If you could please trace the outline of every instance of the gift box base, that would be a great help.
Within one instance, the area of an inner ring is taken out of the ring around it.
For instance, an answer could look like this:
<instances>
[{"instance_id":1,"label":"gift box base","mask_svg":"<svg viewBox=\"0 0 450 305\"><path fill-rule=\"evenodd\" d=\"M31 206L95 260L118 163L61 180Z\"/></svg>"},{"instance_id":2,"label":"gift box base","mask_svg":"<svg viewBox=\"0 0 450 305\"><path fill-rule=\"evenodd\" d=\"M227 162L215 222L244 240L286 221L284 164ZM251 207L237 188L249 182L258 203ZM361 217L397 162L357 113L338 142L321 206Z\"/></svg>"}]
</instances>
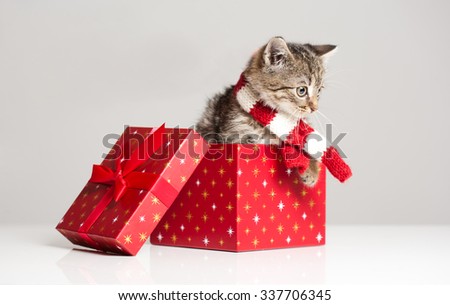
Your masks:
<instances>
[{"instance_id":1,"label":"gift box base","mask_svg":"<svg viewBox=\"0 0 450 305\"><path fill-rule=\"evenodd\" d=\"M308 187L303 184L297 172L286 167L283 160L274 152L274 148L266 145L213 144L173 204L153 232L150 239L152 244L157 245L184 247L236 252L325 245L325 168L321 167L319 180L314 187ZM221 156L217 158L217 151L221 152ZM251 151L259 153L251 156Z\"/></svg>"}]
</instances>

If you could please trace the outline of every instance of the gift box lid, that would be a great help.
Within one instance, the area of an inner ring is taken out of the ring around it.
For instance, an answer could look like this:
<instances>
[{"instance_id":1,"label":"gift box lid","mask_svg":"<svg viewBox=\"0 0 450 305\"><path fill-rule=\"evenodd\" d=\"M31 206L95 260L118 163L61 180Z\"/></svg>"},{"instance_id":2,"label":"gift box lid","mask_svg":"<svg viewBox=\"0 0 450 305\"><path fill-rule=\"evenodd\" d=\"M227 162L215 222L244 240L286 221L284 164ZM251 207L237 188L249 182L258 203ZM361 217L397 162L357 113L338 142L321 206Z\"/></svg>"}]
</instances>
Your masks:
<instances>
[{"instance_id":1,"label":"gift box lid","mask_svg":"<svg viewBox=\"0 0 450 305\"><path fill-rule=\"evenodd\" d=\"M194 171L207 150L208 146L201 136L192 129L180 128L167 128L163 125L158 128L134 127L127 127L100 165L94 165L91 178L56 228L73 243L101 250L135 255L175 199L187 180Z\"/></svg>"}]
</instances>

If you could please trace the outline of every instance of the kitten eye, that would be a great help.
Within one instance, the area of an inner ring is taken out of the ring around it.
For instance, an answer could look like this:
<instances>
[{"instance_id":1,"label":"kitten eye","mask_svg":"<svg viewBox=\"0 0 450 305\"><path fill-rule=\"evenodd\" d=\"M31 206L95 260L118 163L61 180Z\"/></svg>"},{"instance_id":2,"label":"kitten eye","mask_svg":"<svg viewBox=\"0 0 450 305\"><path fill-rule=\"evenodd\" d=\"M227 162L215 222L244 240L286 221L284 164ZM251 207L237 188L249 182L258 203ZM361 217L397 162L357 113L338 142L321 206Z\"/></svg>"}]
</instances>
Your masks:
<instances>
[{"instance_id":1,"label":"kitten eye","mask_svg":"<svg viewBox=\"0 0 450 305\"><path fill-rule=\"evenodd\" d=\"M299 97L303 97L307 95L308 91L307 87L305 86L300 86L302 87L298 87L297 90L297 94Z\"/></svg>"}]
</instances>

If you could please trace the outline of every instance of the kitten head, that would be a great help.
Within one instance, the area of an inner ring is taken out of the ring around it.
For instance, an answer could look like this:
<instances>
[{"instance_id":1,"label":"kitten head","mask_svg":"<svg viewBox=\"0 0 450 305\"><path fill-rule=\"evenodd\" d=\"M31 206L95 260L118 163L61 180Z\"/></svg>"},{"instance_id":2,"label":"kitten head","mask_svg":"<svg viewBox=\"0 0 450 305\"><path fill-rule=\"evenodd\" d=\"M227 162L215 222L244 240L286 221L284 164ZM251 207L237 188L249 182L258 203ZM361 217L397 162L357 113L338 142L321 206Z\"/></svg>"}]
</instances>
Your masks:
<instances>
[{"instance_id":1,"label":"kitten head","mask_svg":"<svg viewBox=\"0 0 450 305\"><path fill-rule=\"evenodd\" d=\"M318 45L287 43L280 37L274 37L264 46L257 51L252 57L247 68L243 73L251 85L262 100L271 107L294 116L298 119L318 109L318 101L321 90L323 87L324 67L324 63L329 55L337 48L333 45Z\"/></svg>"}]
</instances>

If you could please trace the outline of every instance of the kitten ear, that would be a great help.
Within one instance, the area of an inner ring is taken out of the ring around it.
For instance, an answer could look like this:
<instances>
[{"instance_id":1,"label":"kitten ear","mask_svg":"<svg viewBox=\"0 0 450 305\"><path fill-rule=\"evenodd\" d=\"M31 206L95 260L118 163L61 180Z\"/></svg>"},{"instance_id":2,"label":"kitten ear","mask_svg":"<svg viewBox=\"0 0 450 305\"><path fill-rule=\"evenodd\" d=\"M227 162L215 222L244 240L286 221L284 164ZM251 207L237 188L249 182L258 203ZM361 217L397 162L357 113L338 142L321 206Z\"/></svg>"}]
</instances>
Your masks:
<instances>
[{"instance_id":1,"label":"kitten ear","mask_svg":"<svg viewBox=\"0 0 450 305\"><path fill-rule=\"evenodd\" d=\"M265 61L266 66L271 66L280 67L285 64L290 52L286 43L282 37L277 36L272 38L268 43L265 48L263 55L264 63Z\"/></svg>"},{"instance_id":2,"label":"kitten ear","mask_svg":"<svg viewBox=\"0 0 450 305\"><path fill-rule=\"evenodd\" d=\"M311 45L311 47L313 51L316 55L320 57L325 61L326 61L337 51L337 47L336 45L332 45L326 44L328 45Z\"/></svg>"}]
</instances>

